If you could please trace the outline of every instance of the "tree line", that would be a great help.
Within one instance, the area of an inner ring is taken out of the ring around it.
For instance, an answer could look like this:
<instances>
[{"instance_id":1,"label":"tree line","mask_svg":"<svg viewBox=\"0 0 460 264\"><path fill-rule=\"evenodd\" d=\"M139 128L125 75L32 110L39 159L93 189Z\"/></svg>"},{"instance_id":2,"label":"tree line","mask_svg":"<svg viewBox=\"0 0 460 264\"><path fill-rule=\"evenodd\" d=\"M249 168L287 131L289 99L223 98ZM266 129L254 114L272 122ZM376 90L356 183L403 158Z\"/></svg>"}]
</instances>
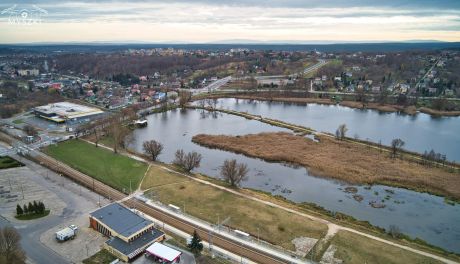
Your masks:
<instances>
[{"instance_id":1,"label":"tree line","mask_svg":"<svg viewBox=\"0 0 460 264\"><path fill-rule=\"evenodd\" d=\"M24 204L22 208L19 204L17 204L16 211L17 216L27 215L36 214L44 214L46 210L46 208L43 202L39 201L38 202L34 200L33 203L31 202L30 201L28 205Z\"/></svg>"},{"instance_id":2,"label":"tree line","mask_svg":"<svg viewBox=\"0 0 460 264\"><path fill-rule=\"evenodd\" d=\"M235 159L226 159L220 169L220 174L223 179L233 187L238 187L242 181L246 180L249 170L246 164L242 163L238 163ZM183 149L180 149L175 152L175 158L172 163L181 168L187 172L190 172L194 169L199 167L202 159L202 155L194 151L186 153ZM163 144L154 140L150 140L143 142L143 149L145 154L150 157L152 161L156 161L163 150Z\"/></svg>"}]
</instances>

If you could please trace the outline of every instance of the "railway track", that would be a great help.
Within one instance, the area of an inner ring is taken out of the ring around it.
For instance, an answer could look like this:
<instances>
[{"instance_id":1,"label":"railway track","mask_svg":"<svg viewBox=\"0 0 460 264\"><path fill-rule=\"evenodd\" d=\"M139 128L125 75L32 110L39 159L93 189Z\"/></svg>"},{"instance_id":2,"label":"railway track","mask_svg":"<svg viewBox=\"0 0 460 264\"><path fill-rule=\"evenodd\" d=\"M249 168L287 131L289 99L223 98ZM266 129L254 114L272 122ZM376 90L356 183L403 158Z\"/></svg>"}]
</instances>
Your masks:
<instances>
[{"instance_id":1,"label":"railway track","mask_svg":"<svg viewBox=\"0 0 460 264\"><path fill-rule=\"evenodd\" d=\"M222 235L209 230L206 230L194 224L178 218L173 215L150 206L135 198L130 198L126 200L127 195L107 185L56 160L37 151L33 159L53 170L68 177L110 200L115 201L124 200L122 203L128 207L136 209L154 218L191 235L196 230L200 237L205 241L213 245L221 248L250 260L259 263L275 264L284 263L289 263L289 261L280 258L276 256L270 255L265 252L249 246L241 244Z\"/></svg>"}]
</instances>

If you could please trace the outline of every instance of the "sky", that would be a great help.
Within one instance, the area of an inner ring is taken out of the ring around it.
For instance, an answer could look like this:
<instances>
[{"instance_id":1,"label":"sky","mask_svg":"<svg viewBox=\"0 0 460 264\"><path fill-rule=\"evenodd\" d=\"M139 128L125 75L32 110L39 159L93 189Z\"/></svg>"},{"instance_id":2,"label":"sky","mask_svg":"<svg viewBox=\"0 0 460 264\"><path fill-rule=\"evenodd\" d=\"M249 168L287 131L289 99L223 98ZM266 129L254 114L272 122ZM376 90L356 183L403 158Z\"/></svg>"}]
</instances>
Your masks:
<instances>
[{"instance_id":1,"label":"sky","mask_svg":"<svg viewBox=\"0 0 460 264\"><path fill-rule=\"evenodd\" d=\"M0 43L97 42L152 43L221 43L225 42L320 43L402 41L421 40L460 41L460 0L376 0L372 1L356 0L227 0L170 0L166 1L152 0L115 0L90 1L44 0L40 1L22 0L1 0L0 5Z\"/></svg>"}]
</instances>

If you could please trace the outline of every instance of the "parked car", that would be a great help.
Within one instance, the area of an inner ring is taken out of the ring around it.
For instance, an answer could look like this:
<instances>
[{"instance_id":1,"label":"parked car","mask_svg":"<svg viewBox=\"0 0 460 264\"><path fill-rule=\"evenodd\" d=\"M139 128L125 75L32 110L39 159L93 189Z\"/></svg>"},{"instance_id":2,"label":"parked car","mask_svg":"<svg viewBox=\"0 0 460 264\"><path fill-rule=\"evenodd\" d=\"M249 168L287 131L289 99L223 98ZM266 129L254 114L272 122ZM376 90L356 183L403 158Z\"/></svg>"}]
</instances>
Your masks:
<instances>
[{"instance_id":1,"label":"parked car","mask_svg":"<svg viewBox=\"0 0 460 264\"><path fill-rule=\"evenodd\" d=\"M59 242L63 242L69 240L74 239L77 233L78 227L75 225L71 225L57 232L56 233L56 238Z\"/></svg>"}]
</instances>

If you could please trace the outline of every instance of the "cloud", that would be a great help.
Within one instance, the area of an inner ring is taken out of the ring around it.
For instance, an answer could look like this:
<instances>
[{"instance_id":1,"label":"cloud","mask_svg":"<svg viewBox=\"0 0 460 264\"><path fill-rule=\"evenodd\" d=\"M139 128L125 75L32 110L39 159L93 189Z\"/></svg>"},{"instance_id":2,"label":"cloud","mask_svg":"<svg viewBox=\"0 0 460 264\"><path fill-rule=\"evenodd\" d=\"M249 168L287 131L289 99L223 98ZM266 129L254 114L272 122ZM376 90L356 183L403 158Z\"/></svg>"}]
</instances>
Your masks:
<instances>
[{"instance_id":1,"label":"cloud","mask_svg":"<svg viewBox=\"0 0 460 264\"><path fill-rule=\"evenodd\" d=\"M182 37L183 42L189 39L201 39L205 41L224 39L237 39L244 38L261 40L292 39L312 40L316 38L326 39L351 38L362 40L374 39L381 35L381 40L394 40L418 38L427 39L460 40L460 1L428 0L406 1L397 0L377 1L351 0L345 1L307 0L263 1L257 0L217 1L205 0L142 1L138 0L122 1L63 1L49 0L37 1L23 0L19 6L26 8L34 4L47 10L48 14L45 18L49 30L66 26L81 38L88 35L113 38L117 29L110 30L110 25L124 28L130 39L136 38L142 31L154 29L159 32L163 32L165 36ZM1 26L0 34L8 38L15 30ZM15 1L7 0L0 4L0 10L11 6ZM92 25L85 31L80 31L83 24ZM24 35L31 34L30 39L37 38L37 34L33 34L22 31ZM15 33L15 38L22 37ZM126 27L135 27L130 30Z\"/></svg>"}]
</instances>

